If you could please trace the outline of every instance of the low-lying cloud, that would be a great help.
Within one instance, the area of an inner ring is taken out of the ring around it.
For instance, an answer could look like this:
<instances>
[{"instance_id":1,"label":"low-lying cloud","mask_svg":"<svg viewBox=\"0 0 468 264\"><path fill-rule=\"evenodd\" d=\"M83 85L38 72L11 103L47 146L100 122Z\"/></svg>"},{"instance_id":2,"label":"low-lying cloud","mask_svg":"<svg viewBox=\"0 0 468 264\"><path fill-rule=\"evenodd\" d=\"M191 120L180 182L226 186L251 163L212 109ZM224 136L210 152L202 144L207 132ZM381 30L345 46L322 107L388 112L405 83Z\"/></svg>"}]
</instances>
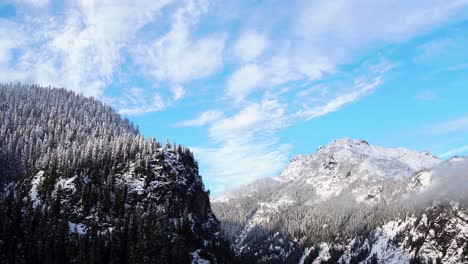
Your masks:
<instances>
[{"instance_id":1,"label":"low-lying cloud","mask_svg":"<svg viewBox=\"0 0 468 264\"><path fill-rule=\"evenodd\" d=\"M435 168L432 173L431 185L426 189L412 196L411 198L416 205L425 205L429 203L438 202L463 201L468 201L468 158L455 158L449 161L444 162Z\"/></svg>"}]
</instances>

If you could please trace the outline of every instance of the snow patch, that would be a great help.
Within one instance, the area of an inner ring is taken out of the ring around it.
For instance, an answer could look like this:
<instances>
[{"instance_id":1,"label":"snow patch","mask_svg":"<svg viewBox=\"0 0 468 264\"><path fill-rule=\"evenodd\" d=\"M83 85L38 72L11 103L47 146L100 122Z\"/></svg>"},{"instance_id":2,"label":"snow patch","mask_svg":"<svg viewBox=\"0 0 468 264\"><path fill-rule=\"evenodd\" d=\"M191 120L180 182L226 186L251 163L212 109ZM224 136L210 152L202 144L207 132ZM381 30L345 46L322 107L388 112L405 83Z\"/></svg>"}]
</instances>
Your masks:
<instances>
[{"instance_id":1,"label":"snow patch","mask_svg":"<svg viewBox=\"0 0 468 264\"><path fill-rule=\"evenodd\" d=\"M378 186L373 186L368 189L367 192L364 190L359 190L360 193L365 193L363 194L358 196L356 199L357 202L362 203L371 204L380 201L382 194L383 187L380 185L376 185ZM354 192L357 193L356 189Z\"/></svg>"},{"instance_id":2,"label":"snow patch","mask_svg":"<svg viewBox=\"0 0 468 264\"><path fill-rule=\"evenodd\" d=\"M84 224L78 223L78 224L70 222L68 222L69 228L69 232L72 233L77 233L81 235L82 235L86 234L86 230L87 228Z\"/></svg>"},{"instance_id":3,"label":"snow patch","mask_svg":"<svg viewBox=\"0 0 468 264\"><path fill-rule=\"evenodd\" d=\"M314 248L313 247L307 248L307 246L304 250L303 254L300 259L298 263L299 264L304 264L305 259L308 257Z\"/></svg>"},{"instance_id":4,"label":"snow patch","mask_svg":"<svg viewBox=\"0 0 468 264\"><path fill-rule=\"evenodd\" d=\"M200 256L201 252L201 249L196 249L198 250L194 251L191 253L192 261L191 263L194 264L210 264L212 263L208 260L204 259Z\"/></svg>"},{"instance_id":5,"label":"snow patch","mask_svg":"<svg viewBox=\"0 0 468 264\"><path fill-rule=\"evenodd\" d=\"M319 264L328 260L331 258L330 251L330 247L328 243L323 243L322 241L319 246L319 255L314 260L312 263L313 264Z\"/></svg>"},{"instance_id":6,"label":"snow patch","mask_svg":"<svg viewBox=\"0 0 468 264\"><path fill-rule=\"evenodd\" d=\"M33 203L33 207L36 208L40 203L40 201L38 195L38 188L41 183L42 183L44 176L44 171L39 171L33 178L31 182L31 190L30 188L29 196L31 200Z\"/></svg>"},{"instance_id":7,"label":"snow patch","mask_svg":"<svg viewBox=\"0 0 468 264\"><path fill-rule=\"evenodd\" d=\"M63 190L69 190L73 192L77 189L76 188L74 182L76 178L76 176L73 176L73 177L66 179L61 178L57 181L55 185L55 189L58 189L59 187Z\"/></svg>"},{"instance_id":8,"label":"snow patch","mask_svg":"<svg viewBox=\"0 0 468 264\"><path fill-rule=\"evenodd\" d=\"M432 171L422 171L412 178L407 188L407 191L412 192L417 192L427 190L431 185L433 175Z\"/></svg>"}]
</instances>

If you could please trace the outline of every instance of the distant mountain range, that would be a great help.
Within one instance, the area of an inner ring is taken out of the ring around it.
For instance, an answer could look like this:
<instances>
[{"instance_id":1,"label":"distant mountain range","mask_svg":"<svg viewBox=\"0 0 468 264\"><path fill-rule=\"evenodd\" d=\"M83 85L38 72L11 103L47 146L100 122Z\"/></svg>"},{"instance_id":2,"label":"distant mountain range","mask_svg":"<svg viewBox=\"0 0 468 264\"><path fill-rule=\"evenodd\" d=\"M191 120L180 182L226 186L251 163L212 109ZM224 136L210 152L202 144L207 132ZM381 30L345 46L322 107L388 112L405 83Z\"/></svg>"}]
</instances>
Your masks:
<instances>
[{"instance_id":1,"label":"distant mountain range","mask_svg":"<svg viewBox=\"0 0 468 264\"><path fill-rule=\"evenodd\" d=\"M417 152L402 148L390 149L371 145L364 140L342 139L320 148L310 156L302 155L295 157L278 177L259 180L249 185L230 192L212 201L215 213L221 221L222 230L231 242L236 252L245 262L256 263L468 263L468 159L459 156L445 162L427 153Z\"/></svg>"}]
</instances>

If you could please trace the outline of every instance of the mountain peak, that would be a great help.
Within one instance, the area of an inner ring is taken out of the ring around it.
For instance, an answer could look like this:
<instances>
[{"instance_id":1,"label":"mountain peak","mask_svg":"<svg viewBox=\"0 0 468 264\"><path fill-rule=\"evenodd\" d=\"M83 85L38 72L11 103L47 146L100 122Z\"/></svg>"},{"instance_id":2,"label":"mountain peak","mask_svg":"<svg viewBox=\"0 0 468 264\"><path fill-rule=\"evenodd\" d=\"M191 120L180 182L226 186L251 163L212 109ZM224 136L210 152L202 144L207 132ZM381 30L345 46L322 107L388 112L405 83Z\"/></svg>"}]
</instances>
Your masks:
<instances>
[{"instance_id":1,"label":"mountain peak","mask_svg":"<svg viewBox=\"0 0 468 264\"><path fill-rule=\"evenodd\" d=\"M369 146L370 145L366 140L362 139L345 138L339 139L335 140L328 145L346 145L350 146L357 145L365 145Z\"/></svg>"},{"instance_id":2,"label":"mountain peak","mask_svg":"<svg viewBox=\"0 0 468 264\"><path fill-rule=\"evenodd\" d=\"M387 148L370 144L365 140L345 138L336 140L325 146L318 148L316 153L309 155L300 155L295 157L280 175L279 179L283 181L302 182L316 186L320 194L320 188L323 187L322 193L326 196L339 192L346 186L358 180L370 181L390 178L397 179L408 178L414 173L421 170L431 168L438 164L440 160L426 152L419 152L403 148Z\"/></svg>"},{"instance_id":3,"label":"mountain peak","mask_svg":"<svg viewBox=\"0 0 468 264\"><path fill-rule=\"evenodd\" d=\"M376 145L371 145L368 141L361 139L344 138L336 140L325 146L319 147L316 152L309 157L314 156L332 155L336 159L342 159L345 163L348 158L355 157L371 159L398 161L405 163L413 170L418 170L432 167L439 162L438 158L427 152L420 152L404 148L388 148Z\"/></svg>"},{"instance_id":4,"label":"mountain peak","mask_svg":"<svg viewBox=\"0 0 468 264\"><path fill-rule=\"evenodd\" d=\"M325 151L332 151L343 150L357 152L363 152L368 151L368 149L372 147L366 140L358 139L346 138L342 138L344 139L338 139L333 141L327 145L319 147L316 152Z\"/></svg>"}]
</instances>

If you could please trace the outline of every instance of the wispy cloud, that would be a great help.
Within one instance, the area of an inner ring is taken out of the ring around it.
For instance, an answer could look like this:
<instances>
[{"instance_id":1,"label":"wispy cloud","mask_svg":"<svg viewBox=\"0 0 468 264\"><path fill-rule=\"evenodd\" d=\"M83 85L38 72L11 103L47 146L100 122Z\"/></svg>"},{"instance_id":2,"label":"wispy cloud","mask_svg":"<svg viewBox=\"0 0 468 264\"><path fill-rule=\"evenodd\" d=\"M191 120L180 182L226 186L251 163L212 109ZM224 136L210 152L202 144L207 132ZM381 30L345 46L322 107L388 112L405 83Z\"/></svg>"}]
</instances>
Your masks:
<instances>
[{"instance_id":1,"label":"wispy cloud","mask_svg":"<svg viewBox=\"0 0 468 264\"><path fill-rule=\"evenodd\" d=\"M372 93L382 82L382 80L380 76L373 78L370 82L360 80L355 84L356 88L350 92L342 94L331 100L322 105L311 108L302 109L295 114L298 117L306 120L310 120L327 114L333 112L340 110L345 105L353 102L358 100L363 97Z\"/></svg>"},{"instance_id":2,"label":"wispy cloud","mask_svg":"<svg viewBox=\"0 0 468 264\"><path fill-rule=\"evenodd\" d=\"M181 127L202 126L206 125L213 122L217 120L222 116L222 112L221 111L213 110L208 110L201 113L200 113L198 117L194 119L181 121L175 124L177 126Z\"/></svg>"},{"instance_id":3,"label":"wispy cloud","mask_svg":"<svg viewBox=\"0 0 468 264\"><path fill-rule=\"evenodd\" d=\"M284 166L288 160L290 150L292 146L285 144L278 145L268 141L263 142L261 138L258 142L229 141L219 147L211 148L191 148L199 159L201 167L203 170L203 177L214 183L219 188L218 191L248 183L259 178L272 176L279 172Z\"/></svg>"},{"instance_id":4,"label":"wispy cloud","mask_svg":"<svg viewBox=\"0 0 468 264\"><path fill-rule=\"evenodd\" d=\"M279 128L284 127L287 123L285 105L273 100L265 100L258 103L252 103L248 104L232 115L224 117L214 122L209 126L208 131L210 137L215 145L211 147L198 147L194 148L195 153L200 159L200 164L204 170L204 177L215 183L220 188L246 183L259 178L275 175L287 162L291 146L287 144L282 144L278 143L275 133Z\"/></svg>"},{"instance_id":5,"label":"wispy cloud","mask_svg":"<svg viewBox=\"0 0 468 264\"><path fill-rule=\"evenodd\" d=\"M208 1L201 0L197 1L188 1L186 5L177 9L172 17L172 25L169 32L149 45L143 44L136 53L137 55L137 60L145 65L144 70L149 72L153 76L156 81L164 80L177 87L174 98L180 99L182 94L182 85L187 82L209 76L219 69L223 61L222 57L226 38L225 34L212 34L206 37L198 38L192 36L191 31L208 9Z\"/></svg>"},{"instance_id":6,"label":"wispy cloud","mask_svg":"<svg viewBox=\"0 0 468 264\"><path fill-rule=\"evenodd\" d=\"M258 57L262 54L268 43L267 38L263 35L256 32L245 32L240 36L235 45L234 48L235 55L238 57L240 61L244 63L246 62L250 62Z\"/></svg>"},{"instance_id":7,"label":"wispy cloud","mask_svg":"<svg viewBox=\"0 0 468 264\"><path fill-rule=\"evenodd\" d=\"M227 85L227 95L237 101L241 101L242 100L262 84L266 76L262 68L255 64L246 65L235 71L229 79Z\"/></svg>"},{"instance_id":8,"label":"wispy cloud","mask_svg":"<svg viewBox=\"0 0 468 264\"><path fill-rule=\"evenodd\" d=\"M48 16L46 11L44 16L32 18L26 14L21 22L0 20L0 35L8 36L0 40L0 67L7 77L3 81L23 81L68 88L89 96L105 98L104 94L109 85L116 83L120 86L134 87L132 78L150 77L148 81L155 83L146 88L147 100L160 101L167 106L185 97L187 92L184 86L187 82L211 75L222 65L222 57L226 35L222 33L215 33L199 38L191 34L202 16L208 11L209 2L202 0L177 3L177 7L171 17L169 31L156 38L143 41L137 37L141 30L161 18L163 9L174 4L171 0L152 1L148 0L90 1L81 0L66 5L67 9L62 12L60 16ZM124 114L137 114L161 110L160 103L147 103L141 106L131 107L132 101L116 105ZM20 4L39 6L49 4L44 0L20 0ZM153 86L163 86L165 91L154 96ZM132 98L132 96L125 96L116 101L121 102L123 98ZM172 96L163 95L167 90Z\"/></svg>"},{"instance_id":9,"label":"wispy cloud","mask_svg":"<svg viewBox=\"0 0 468 264\"><path fill-rule=\"evenodd\" d=\"M50 0L17 0L15 1L19 4L23 4L32 6L37 7L42 7L48 5L50 2Z\"/></svg>"},{"instance_id":10,"label":"wispy cloud","mask_svg":"<svg viewBox=\"0 0 468 264\"><path fill-rule=\"evenodd\" d=\"M419 53L414 59L415 62L420 63L426 63L432 61L436 57L445 55L450 54L451 49L457 48L457 42L452 39L448 38L441 39L436 39L422 44L418 47Z\"/></svg>"},{"instance_id":11,"label":"wispy cloud","mask_svg":"<svg viewBox=\"0 0 468 264\"><path fill-rule=\"evenodd\" d=\"M15 73L16 81L36 82L40 84L64 87L92 96L102 96L106 86L112 82L116 71L122 60L122 49L126 47L140 28L154 19L160 9L167 5L170 1L149 1L145 0L133 1L83 1L69 4L70 9L63 12L63 16L51 17L46 15L33 18L25 14L22 23L0 21L0 28L8 30L8 24L12 24L15 32L11 35L17 37L14 60L4 61L6 67ZM31 3L42 3L47 1L27 1ZM13 50L7 50L8 54L12 54Z\"/></svg>"},{"instance_id":12,"label":"wispy cloud","mask_svg":"<svg viewBox=\"0 0 468 264\"><path fill-rule=\"evenodd\" d=\"M148 92L144 89L140 88L130 88L123 97L117 99L120 106L119 113L125 115L137 115L146 113L157 112L163 110L166 106L160 94L156 93L155 92L152 96L148 96Z\"/></svg>"},{"instance_id":13,"label":"wispy cloud","mask_svg":"<svg viewBox=\"0 0 468 264\"><path fill-rule=\"evenodd\" d=\"M453 149L450 150L445 152L438 155L441 158L448 158L458 154L463 154L467 152L468 152L468 145L467 145Z\"/></svg>"},{"instance_id":14,"label":"wispy cloud","mask_svg":"<svg viewBox=\"0 0 468 264\"><path fill-rule=\"evenodd\" d=\"M266 136L271 132L286 125L287 120L285 120L286 114L286 105L280 103L274 100L265 100L258 103L251 103L244 107L233 115L219 120L209 128L209 135L217 141L221 141L238 138L240 136L247 139L252 139L255 134L260 133Z\"/></svg>"},{"instance_id":15,"label":"wispy cloud","mask_svg":"<svg viewBox=\"0 0 468 264\"><path fill-rule=\"evenodd\" d=\"M422 129L424 131L429 134L442 135L459 132L464 132L468 131L468 116L463 116L458 118L443 122L427 126Z\"/></svg>"},{"instance_id":16,"label":"wispy cloud","mask_svg":"<svg viewBox=\"0 0 468 264\"><path fill-rule=\"evenodd\" d=\"M420 1L395 4L391 1L365 1L358 5L354 2L341 0L339 1L329 1L322 0L318 1L310 1L304 6L300 6L299 21L297 29L298 33L308 38L317 38L322 41L327 40L334 44L338 44L337 40L343 41L340 43L358 47L374 41L401 41L411 37L440 23L455 15L465 16L463 8L468 4L466 0L445 1L441 0L424 1ZM400 18L395 21L395 17Z\"/></svg>"}]
</instances>

